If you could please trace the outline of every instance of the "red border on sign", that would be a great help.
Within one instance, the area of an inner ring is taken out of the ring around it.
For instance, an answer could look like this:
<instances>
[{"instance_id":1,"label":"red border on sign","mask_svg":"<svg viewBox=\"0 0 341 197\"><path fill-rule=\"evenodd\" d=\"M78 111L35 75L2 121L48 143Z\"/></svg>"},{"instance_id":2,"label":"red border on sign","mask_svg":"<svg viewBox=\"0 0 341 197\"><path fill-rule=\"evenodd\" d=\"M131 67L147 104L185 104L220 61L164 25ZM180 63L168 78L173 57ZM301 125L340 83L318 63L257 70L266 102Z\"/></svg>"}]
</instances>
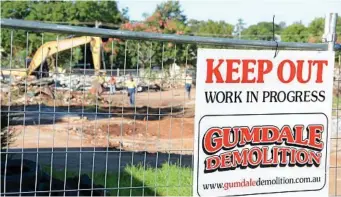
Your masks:
<instances>
[{"instance_id":1,"label":"red border on sign","mask_svg":"<svg viewBox=\"0 0 341 197\"><path fill-rule=\"evenodd\" d=\"M205 115L201 117L198 123L198 151L197 170L197 192L198 196L202 196L199 193L199 183L198 179L199 175L199 168L198 170L199 163L200 153L199 155L200 145L200 124L202 120L206 117L223 116L255 116L274 115L272 116L281 115L298 115L317 114L324 115L326 118L327 125L326 126L326 135L327 139L326 140L326 144L328 144L328 136L329 123L328 118L326 114L321 112L317 112L315 113L278 113L258 114L223 114L225 115L220 114L215 115L213 114L209 115ZM230 197L237 196L249 196L253 195L272 194L281 193L300 192L320 191L325 187L326 183L327 173L326 175L327 169L327 165L325 165L325 180L323 185L324 186L319 189L302 190L286 191L273 192L261 193L250 193L246 194L230 195L224 195L224 197L227 196L232 196ZM327 164L328 152L328 145L327 145L325 149L326 158L325 160L325 164Z\"/></svg>"}]
</instances>

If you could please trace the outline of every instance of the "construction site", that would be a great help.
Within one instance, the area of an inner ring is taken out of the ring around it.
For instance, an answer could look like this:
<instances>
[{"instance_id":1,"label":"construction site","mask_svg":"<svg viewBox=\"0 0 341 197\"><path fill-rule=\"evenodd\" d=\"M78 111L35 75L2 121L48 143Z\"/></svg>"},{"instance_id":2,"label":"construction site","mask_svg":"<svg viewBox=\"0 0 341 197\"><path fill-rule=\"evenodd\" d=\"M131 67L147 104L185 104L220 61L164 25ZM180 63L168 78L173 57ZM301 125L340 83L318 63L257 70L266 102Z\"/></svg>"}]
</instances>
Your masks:
<instances>
[{"instance_id":1,"label":"construction site","mask_svg":"<svg viewBox=\"0 0 341 197\"><path fill-rule=\"evenodd\" d=\"M95 159L92 154L96 152L96 172L113 171L130 164L146 164L146 154L164 154L152 162L148 161L150 166L174 163L181 161L188 166L192 166L194 124L195 86L191 91L190 99L184 87L186 75L191 75L195 80L195 70L179 66L173 63L166 68L108 69L103 68L101 52L102 46L102 40L97 37L77 37L48 42L40 46L36 52L24 62L26 69L13 69L9 67L1 69L1 114L8 116L8 121L1 123L7 126L8 132L1 137L9 137L7 142L8 150L14 151L12 158L20 160L20 154L14 154L18 151L26 152L23 158L30 161L36 161L41 166L49 166L53 160L53 169L59 169L66 165L69 171L77 171L82 163L84 173L94 171L92 163ZM90 49L91 58L79 66L66 69L58 68L58 56L80 45ZM134 105L130 105L126 84L131 78L136 82L136 92ZM107 159L123 161L121 165L116 164L111 166L104 166ZM72 150L83 151L81 159L78 153L70 157ZM57 154L58 151L69 150L68 156ZM28 154L33 150L39 150L39 159L33 154ZM120 154L129 154L129 159L120 159ZM115 79L115 92L112 91L112 79ZM110 150L109 155L104 153ZM169 159L172 154L175 158Z\"/></svg>"},{"instance_id":2,"label":"construction site","mask_svg":"<svg viewBox=\"0 0 341 197\"><path fill-rule=\"evenodd\" d=\"M186 35L181 31L169 32L156 29L144 32L135 32L130 29L145 27L140 24L121 23L126 29L115 30L98 27L98 20L95 27L68 25L5 18L0 21L6 32L6 42L1 45L0 93L1 113L1 139L2 179L5 184L0 186L12 195L31 194L64 196L73 195L156 195L193 195L193 181L195 142L195 129L196 92L202 89L196 87L198 49L206 48L223 49L255 49L259 50L274 48L275 56L279 49L316 50L327 50L330 43L321 43L277 42L271 39L258 41L237 39L225 37L207 37ZM341 103L340 92L341 69L340 56L335 59L332 116L331 122L332 130L328 132L330 160L327 162L329 169L328 179L330 196L341 196L341 173L339 169L341 165L341 137ZM163 24L161 20L159 27L172 29L171 22ZM252 158L255 154L246 152L244 158ZM150 26L150 20L160 15L156 12L146 23ZM276 158L282 158L282 154L276 154ZM267 160L267 153L263 153L264 159ZM300 160L300 152L295 159ZM275 40L275 29L272 36Z\"/></svg>"},{"instance_id":3,"label":"construction site","mask_svg":"<svg viewBox=\"0 0 341 197\"><path fill-rule=\"evenodd\" d=\"M79 37L45 43L34 53L33 59L27 60L27 69L2 69L1 100L2 110L8 110L12 112L23 112L13 116L12 122L16 126L11 126L9 130L18 132L16 139L25 139L24 141L15 139L14 147L40 148L51 147L78 147L82 146L89 147L105 147L120 148L139 151L150 151L154 152L164 150L180 151L185 149L192 150L194 109L195 89L191 92L192 96L189 100L184 87L185 71L175 64L169 67L169 71L162 70L158 71L148 70L155 75L154 79L147 78L144 69L129 70L121 69L109 70L101 69L101 56L100 50L102 43L100 38L84 37ZM48 63L47 59L56 54L87 43L91 43L92 62L93 69L82 69L85 73L71 67L68 72ZM137 84L135 102L135 106L130 106L125 83L131 75ZM110 92L110 80L115 77L115 92ZM42 137L45 139L39 141L36 137ZM100 85L97 79L103 79Z\"/></svg>"},{"instance_id":4,"label":"construction site","mask_svg":"<svg viewBox=\"0 0 341 197\"><path fill-rule=\"evenodd\" d=\"M158 76L151 80L143 76L143 70L127 70L127 75L125 70L86 70L92 74L57 73L50 71L43 77L31 75L27 77L21 74L39 72L41 60L38 60L36 69L31 62L26 72L19 70L10 71L2 70L1 91L1 110L10 112L11 121L8 129L13 137L9 147L16 151L24 148L28 150L35 150L39 148L42 152L53 149L85 150L89 149L98 150L105 150L110 149L128 153L128 152L155 154L161 153L182 155L184 162L190 165L193 152L195 93L195 87L191 92L191 98L188 98L184 85L185 71L180 69L174 73L170 70L166 72L154 71ZM131 106L124 83L130 76L134 76L134 80L139 82L137 93L135 99L135 106ZM331 140L331 165L341 165L341 157L336 140ZM97 90L93 83L98 75L104 76L104 84L100 96L96 95ZM68 157L68 170L77 170L79 166L79 159L75 152L75 157ZM48 165L51 161L51 153L39 156L40 165ZM111 76L115 76L117 81L116 92L112 94L108 86ZM336 137L341 129L337 123L339 119L334 116L332 136ZM341 183L334 183L336 176L341 176L340 172L336 173L331 169L331 192L336 189L333 186ZM61 167L65 165L65 155L54 160L54 165ZM84 166L91 165L92 153L87 156L83 156ZM106 157L97 152L96 159L105 161ZM335 71L335 82L340 78L337 67ZM339 90L336 82L334 89L335 96ZM29 155L24 156L35 160L35 154ZM97 165L99 171L104 170L105 166ZM161 75L174 76L166 80ZM84 167L84 171L90 171L91 168ZM38 50L37 57L45 59L38 55L42 52ZM338 98L333 105L338 105ZM172 70L179 69L173 66ZM179 157L174 158L178 161ZM334 115L339 113L335 111Z\"/></svg>"}]
</instances>

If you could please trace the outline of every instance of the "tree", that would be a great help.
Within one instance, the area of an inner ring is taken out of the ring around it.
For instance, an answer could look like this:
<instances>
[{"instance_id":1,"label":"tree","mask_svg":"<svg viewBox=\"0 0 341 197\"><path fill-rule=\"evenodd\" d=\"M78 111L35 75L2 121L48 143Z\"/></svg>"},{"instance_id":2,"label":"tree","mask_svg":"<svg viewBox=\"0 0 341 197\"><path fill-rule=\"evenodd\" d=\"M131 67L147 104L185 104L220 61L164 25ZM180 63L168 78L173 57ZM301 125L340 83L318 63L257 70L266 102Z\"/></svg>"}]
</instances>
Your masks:
<instances>
[{"instance_id":1,"label":"tree","mask_svg":"<svg viewBox=\"0 0 341 197\"><path fill-rule=\"evenodd\" d=\"M313 42L313 43L317 42L321 42L321 39L324 32L324 25L325 21L324 18L315 18L309 25L309 31L310 35L309 38L309 42ZM337 20L336 32L337 36L337 40L336 42L340 44L341 42L341 17L339 16ZM339 55L341 55L341 51L337 51L335 57L336 58L338 58Z\"/></svg>"},{"instance_id":2,"label":"tree","mask_svg":"<svg viewBox=\"0 0 341 197\"><path fill-rule=\"evenodd\" d=\"M124 8L123 8L121 12L122 14L122 21L127 22L125 21L129 21L129 13L128 15L129 11L129 9L130 8L126 7Z\"/></svg>"},{"instance_id":3,"label":"tree","mask_svg":"<svg viewBox=\"0 0 341 197\"><path fill-rule=\"evenodd\" d=\"M153 14L149 16L145 13L146 19L142 22L135 22L137 23L128 22L121 25L121 30L138 31L151 32L155 33L176 34L181 35L190 33L190 28L186 24L186 18L181 9L179 2L168 1L157 6ZM133 68L137 66L137 64L142 68L147 68L151 65L159 65L163 64L165 65L169 65L174 62L182 64L186 61L186 45L169 43L151 42L145 42L129 41L129 45L127 46L129 49L130 64ZM119 48L118 56L123 54L124 48ZM192 58L187 61L193 60ZM189 49L193 49L193 45L192 47Z\"/></svg>"},{"instance_id":4,"label":"tree","mask_svg":"<svg viewBox=\"0 0 341 197\"><path fill-rule=\"evenodd\" d=\"M33 3L34 2L22 1L24 2L16 1L4 1L2 2L1 3L1 18L9 18L18 19L22 19L26 17L30 14L31 11L30 8Z\"/></svg>"},{"instance_id":5,"label":"tree","mask_svg":"<svg viewBox=\"0 0 341 197\"><path fill-rule=\"evenodd\" d=\"M289 26L282 31L281 36L282 41L289 42L307 42L308 38L308 30L304 25L296 23Z\"/></svg>"},{"instance_id":6,"label":"tree","mask_svg":"<svg viewBox=\"0 0 341 197\"><path fill-rule=\"evenodd\" d=\"M322 36L324 31L324 21L325 19L321 17L317 18L316 18L312 21L311 22L308 27L308 30L312 37L313 36Z\"/></svg>"},{"instance_id":7,"label":"tree","mask_svg":"<svg viewBox=\"0 0 341 197\"><path fill-rule=\"evenodd\" d=\"M242 32L242 33L244 39L257 40L273 40L273 23L271 22L261 22L254 25L252 25L250 26ZM275 29L274 27L275 34L279 34L281 30L282 30L278 24L275 24Z\"/></svg>"},{"instance_id":8,"label":"tree","mask_svg":"<svg viewBox=\"0 0 341 197\"><path fill-rule=\"evenodd\" d=\"M309 38L309 42L313 42L313 43L317 42L321 42L321 39L324 32L324 25L325 19L321 17L317 17L319 18L315 18L309 25L308 28ZM341 17L338 17L337 25L336 28L336 32L338 40L337 42L341 43Z\"/></svg>"},{"instance_id":9,"label":"tree","mask_svg":"<svg viewBox=\"0 0 341 197\"><path fill-rule=\"evenodd\" d=\"M337 41L341 43L341 16L339 16L337 20L337 22L336 31L338 35L338 40L340 41Z\"/></svg>"},{"instance_id":10,"label":"tree","mask_svg":"<svg viewBox=\"0 0 341 197\"><path fill-rule=\"evenodd\" d=\"M341 44L341 16L339 16L337 20L336 32L337 34L337 43ZM337 51L335 55L335 58L339 58L337 57L341 56L341 51Z\"/></svg>"},{"instance_id":11,"label":"tree","mask_svg":"<svg viewBox=\"0 0 341 197\"><path fill-rule=\"evenodd\" d=\"M184 23L186 22L186 17L181 9L181 5L180 5L179 1L168 1L157 5L156 9L154 13L160 13L160 19L162 19L164 21L169 20L173 20L178 21Z\"/></svg>"},{"instance_id":12,"label":"tree","mask_svg":"<svg viewBox=\"0 0 341 197\"><path fill-rule=\"evenodd\" d=\"M123 18L123 16L118 9L116 1L66 1L62 2L58 1L39 1L39 3L35 3L31 8L31 13L24 19L29 20L45 21L62 22L72 22L76 24L79 22L93 22L97 21L106 22L117 24L121 22Z\"/></svg>"},{"instance_id":13,"label":"tree","mask_svg":"<svg viewBox=\"0 0 341 197\"><path fill-rule=\"evenodd\" d=\"M81 25L94 26L96 21L100 21L106 23L120 24L123 21L127 20L127 9L123 9L123 15L119 12L116 1L52 1L47 0L43 1L17 2L3 2L1 8L1 18L12 18L39 21L43 21L59 23L67 23ZM56 40L58 34L44 33L30 33L28 38L29 50L27 55L31 54L31 56L42 43L47 41ZM15 42L13 51L13 55L26 53L26 32L22 31L15 31ZM1 38L2 46L8 54L10 50L10 30L3 30ZM70 57L70 52L66 53L60 53L58 60L59 64L65 64L69 65ZM73 49L73 63L79 61L84 55L80 54L85 50ZM66 35L58 35L60 39L64 39Z\"/></svg>"},{"instance_id":14,"label":"tree","mask_svg":"<svg viewBox=\"0 0 341 197\"><path fill-rule=\"evenodd\" d=\"M313 43L317 42L321 42L321 39L324 32L324 21L325 19L321 17L317 18L315 18L309 25L307 29L307 34L309 34L308 42L312 42Z\"/></svg>"},{"instance_id":15,"label":"tree","mask_svg":"<svg viewBox=\"0 0 341 197\"><path fill-rule=\"evenodd\" d=\"M223 21L219 21L217 22L210 20L206 21L202 21L190 20L188 24L191 30L191 33L195 35L205 36L220 37L230 37L232 36L233 26Z\"/></svg>"},{"instance_id":16,"label":"tree","mask_svg":"<svg viewBox=\"0 0 341 197\"><path fill-rule=\"evenodd\" d=\"M234 34L237 35L240 40L241 38L241 33L245 28L246 23L244 23L243 19L239 18L237 24L235 26Z\"/></svg>"},{"instance_id":17,"label":"tree","mask_svg":"<svg viewBox=\"0 0 341 197\"><path fill-rule=\"evenodd\" d=\"M200 24L202 21L197 20L193 19L190 19L187 23L187 24L190 29L191 33L196 32L200 31L199 30Z\"/></svg>"},{"instance_id":18,"label":"tree","mask_svg":"<svg viewBox=\"0 0 341 197\"><path fill-rule=\"evenodd\" d=\"M282 20L279 24L280 29L285 29L287 26L285 22L283 21Z\"/></svg>"},{"instance_id":19,"label":"tree","mask_svg":"<svg viewBox=\"0 0 341 197\"><path fill-rule=\"evenodd\" d=\"M27 17L31 11L30 8L33 3L25 1L26 2L13 1L15 2L7 1L3 1L5 2L1 2L1 18L23 19ZM3 48L5 57L6 55L7 57L11 50L11 32L7 29L2 28L4 29L1 29L1 37L0 35L1 43L1 47ZM26 36L24 32L25 31L16 31L12 34L16 33L14 43L15 41L15 44L12 49L14 53L15 53L21 50L25 47L26 40Z\"/></svg>"}]
</instances>

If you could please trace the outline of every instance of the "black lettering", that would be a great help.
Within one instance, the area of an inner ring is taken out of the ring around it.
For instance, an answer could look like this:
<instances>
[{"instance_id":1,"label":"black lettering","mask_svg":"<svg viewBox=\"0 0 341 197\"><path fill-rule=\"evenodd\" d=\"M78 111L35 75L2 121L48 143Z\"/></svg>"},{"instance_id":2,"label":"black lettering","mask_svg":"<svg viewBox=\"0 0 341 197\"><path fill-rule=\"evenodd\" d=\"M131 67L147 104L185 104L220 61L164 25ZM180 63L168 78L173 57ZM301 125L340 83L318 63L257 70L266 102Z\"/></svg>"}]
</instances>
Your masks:
<instances>
[{"instance_id":1,"label":"black lettering","mask_svg":"<svg viewBox=\"0 0 341 197\"><path fill-rule=\"evenodd\" d=\"M324 102L325 100L325 91L320 91L319 94L319 99L320 97L319 101L321 102Z\"/></svg>"},{"instance_id":2,"label":"black lettering","mask_svg":"<svg viewBox=\"0 0 341 197\"><path fill-rule=\"evenodd\" d=\"M217 92L214 92L214 96L212 96L212 92L210 90L209 92L205 92L206 100L207 103L213 103L215 99L216 93Z\"/></svg>"},{"instance_id":3,"label":"black lettering","mask_svg":"<svg viewBox=\"0 0 341 197\"><path fill-rule=\"evenodd\" d=\"M232 103L233 101L232 102L233 93L229 91L228 91L224 93L226 94L226 98L225 102L228 103ZM228 100L229 98L229 102Z\"/></svg>"},{"instance_id":4,"label":"black lettering","mask_svg":"<svg viewBox=\"0 0 341 197\"><path fill-rule=\"evenodd\" d=\"M216 101L219 103L223 103L225 100L225 93L221 91L220 90L217 94L216 92Z\"/></svg>"},{"instance_id":5,"label":"black lettering","mask_svg":"<svg viewBox=\"0 0 341 197\"><path fill-rule=\"evenodd\" d=\"M238 103L236 102L242 103L241 96L240 98L242 91L239 91L237 95L237 92L235 92L234 96L235 94L235 98L234 102ZM238 101L237 102L237 100L238 100Z\"/></svg>"},{"instance_id":6,"label":"black lettering","mask_svg":"<svg viewBox=\"0 0 341 197\"><path fill-rule=\"evenodd\" d=\"M242 99L241 97L242 91L206 91L205 93L206 103L216 103L214 102L221 103L242 103Z\"/></svg>"}]
</instances>

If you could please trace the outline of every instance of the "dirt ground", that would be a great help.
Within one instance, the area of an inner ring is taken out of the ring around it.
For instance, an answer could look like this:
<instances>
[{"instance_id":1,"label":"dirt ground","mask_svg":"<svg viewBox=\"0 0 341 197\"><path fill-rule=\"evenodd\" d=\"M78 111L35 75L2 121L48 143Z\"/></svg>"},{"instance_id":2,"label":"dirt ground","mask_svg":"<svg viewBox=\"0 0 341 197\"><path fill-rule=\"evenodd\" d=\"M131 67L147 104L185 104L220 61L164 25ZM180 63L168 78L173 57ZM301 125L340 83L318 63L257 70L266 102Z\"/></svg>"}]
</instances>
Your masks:
<instances>
[{"instance_id":1,"label":"dirt ground","mask_svg":"<svg viewBox=\"0 0 341 197\"><path fill-rule=\"evenodd\" d=\"M28 148L69 147L105 147L120 148L133 151L144 150L151 152L161 151L166 152L180 152L184 154L190 154L193 147L193 128L195 89L192 93L193 97L189 100L183 89L177 89L166 91L158 92L150 91L136 94L136 107L129 107L128 98L126 94L109 95L105 93L100 101L96 101L96 99L83 99L87 96L81 92L75 93L63 92L59 92L54 100L50 99L43 95L39 96L40 102L38 101L43 107L36 104L27 104L26 108L26 115L25 119L29 119L28 116L35 116L32 124L22 121L9 128L16 136L14 141L10 146L14 148ZM12 97L11 107L10 111L24 111L23 106ZM54 113L62 115L57 117ZM3 104L10 103L5 101ZM30 102L28 98L26 102ZM51 109L55 110L51 113Z\"/></svg>"},{"instance_id":2,"label":"dirt ground","mask_svg":"<svg viewBox=\"0 0 341 197\"><path fill-rule=\"evenodd\" d=\"M40 96L40 100L30 103L32 99L27 101L28 104L33 106L27 110L32 114L27 113L27 116L32 116L32 123L18 123L9 128L15 134L15 138L11 146L13 148L39 148L62 147L107 147L131 151L166 152L166 153L193 154L194 110L195 88L192 92L192 98L188 100L183 89L176 89L160 92L138 93L136 96L136 108L129 106L127 94L118 94L113 96L103 95L102 100L98 101L90 96L82 93L59 92L55 100L50 100L45 96ZM341 195L341 141L332 140L331 144L330 173L330 195ZM19 102L11 101L11 110L23 111L23 107ZM37 103L43 104L43 108L37 108ZM58 116L54 115L55 112L61 113ZM1 105L7 105L5 100ZM45 112L39 114L39 110Z\"/></svg>"}]
</instances>

